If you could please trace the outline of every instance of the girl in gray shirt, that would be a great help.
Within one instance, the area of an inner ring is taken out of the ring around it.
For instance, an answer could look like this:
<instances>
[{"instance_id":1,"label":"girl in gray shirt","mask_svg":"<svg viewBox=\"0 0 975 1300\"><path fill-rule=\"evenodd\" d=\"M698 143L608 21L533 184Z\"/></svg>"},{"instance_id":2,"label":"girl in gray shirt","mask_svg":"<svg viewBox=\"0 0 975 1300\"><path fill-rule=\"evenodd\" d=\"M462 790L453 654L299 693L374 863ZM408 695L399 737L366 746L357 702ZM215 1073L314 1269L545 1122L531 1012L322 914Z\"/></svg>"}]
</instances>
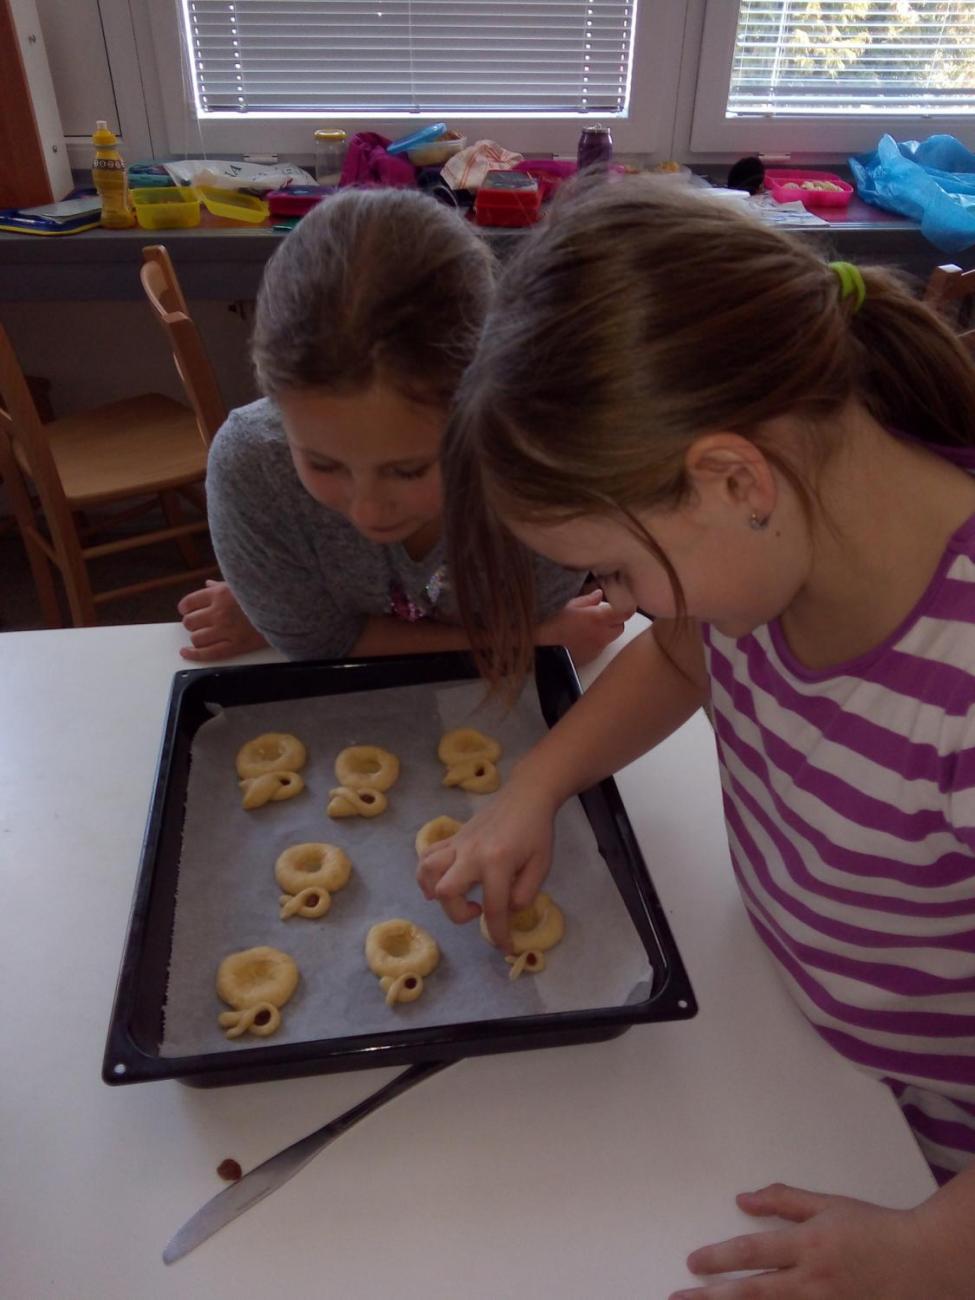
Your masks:
<instances>
[{"instance_id":1,"label":"girl in gray shirt","mask_svg":"<svg viewBox=\"0 0 975 1300\"><path fill-rule=\"evenodd\" d=\"M454 393L475 343L492 287L492 261L486 245L457 215L414 191L351 190L324 201L283 242L268 264L258 301L252 353L265 398L231 413L211 447L207 478L208 513L214 545L225 580L182 600L179 608L194 643L182 655L196 661L227 657L267 642L293 659L466 648L444 553L439 448ZM623 627L597 592L578 595L583 576L534 555L537 643L565 643L580 663L594 657Z\"/></svg>"}]
</instances>

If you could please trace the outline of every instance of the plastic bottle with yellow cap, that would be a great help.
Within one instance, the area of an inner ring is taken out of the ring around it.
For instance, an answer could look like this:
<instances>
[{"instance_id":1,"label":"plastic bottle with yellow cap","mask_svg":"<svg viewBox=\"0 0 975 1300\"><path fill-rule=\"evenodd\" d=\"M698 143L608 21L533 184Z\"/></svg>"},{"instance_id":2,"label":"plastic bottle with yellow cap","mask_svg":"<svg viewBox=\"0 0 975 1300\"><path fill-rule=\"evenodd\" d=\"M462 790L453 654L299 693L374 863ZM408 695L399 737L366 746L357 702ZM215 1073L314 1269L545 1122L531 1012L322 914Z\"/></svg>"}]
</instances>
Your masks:
<instances>
[{"instance_id":1,"label":"plastic bottle with yellow cap","mask_svg":"<svg viewBox=\"0 0 975 1300\"><path fill-rule=\"evenodd\" d=\"M98 121L92 137L95 153L92 168L93 183L100 197L102 206L101 225L106 228L119 229L129 228L135 224L135 219L130 205L126 169L117 147L117 137L108 127L106 121Z\"/></svg>"}]
</instances>

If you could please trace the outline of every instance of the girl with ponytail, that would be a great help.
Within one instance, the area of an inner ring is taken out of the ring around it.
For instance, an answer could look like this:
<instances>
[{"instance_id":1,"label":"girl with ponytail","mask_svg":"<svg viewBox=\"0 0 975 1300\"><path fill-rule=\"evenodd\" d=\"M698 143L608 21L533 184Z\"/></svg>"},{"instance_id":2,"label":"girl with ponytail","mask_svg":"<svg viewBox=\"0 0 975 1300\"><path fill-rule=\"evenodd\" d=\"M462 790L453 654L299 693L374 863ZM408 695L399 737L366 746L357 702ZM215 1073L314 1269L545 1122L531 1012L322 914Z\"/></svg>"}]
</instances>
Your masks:
<instances>
[{"instance_id":1,"label":"girl with ponytail","mask_svg":"<svg viewBox=\"0 0 975 1300\"><path fill-rule=\"evenodd\" d=\"M448 540L460 611L490 679L515 683L529 661L533 604L528 548L570 568L593 572L621 619L638 606L653 617L556 728L520 764L491 807L422 858L418 881L459 922L483 910L465 896L478 883L491 936L507 944L509 911L530 903L548 871L553 815L564 800L638 757L706 705L714 725L732 862L749 916L805 1015L830 1046L892 1088L942 1188L920 1207L899 1212L777 1184L739 1197L746 1212L791 1220L791 1225L698 1250L691 1270L716 1276L690 1297L971 1297L975 1283L975 432L975 365L944 325L889 271L826 262L809 246L709 198L628 179L578 193L532 235L506 271L461 390L444 457ZM745 1282L719 1277L740 1268L760 1273Z\"/></svg>"}]
</instances>

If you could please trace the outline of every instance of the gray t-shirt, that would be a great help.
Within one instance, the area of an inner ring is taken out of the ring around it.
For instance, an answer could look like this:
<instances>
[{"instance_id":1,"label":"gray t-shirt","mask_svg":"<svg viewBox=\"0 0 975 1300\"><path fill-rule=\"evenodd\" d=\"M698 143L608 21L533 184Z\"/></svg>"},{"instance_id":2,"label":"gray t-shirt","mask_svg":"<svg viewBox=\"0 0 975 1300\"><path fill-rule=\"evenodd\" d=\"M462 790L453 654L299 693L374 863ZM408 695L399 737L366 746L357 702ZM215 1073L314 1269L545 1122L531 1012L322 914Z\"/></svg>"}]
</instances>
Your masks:
<instances>
[{"instance_id":1,"label":"gray t-shirt","mask_svg":"<svg viewBox=\"0 0 975 1300\"><path fill-rule=\"evenodd\" d=\"M315 500L302 486L293 464L278 410L270 400L264 399L232 411L210 448L207 476L207 501L211 534L221 571L250 621L276 649L293 659L345 656L352 650L369 616L391 615L412 621L428 616L451 624L460 621L446 571L443 540L422 560L413 560L401 544L383 545L366 540L339 514ZM538 608L543 619L556 611L581 589L581 576L536 556L535 573Z\"/></svg>"}]
</instances>

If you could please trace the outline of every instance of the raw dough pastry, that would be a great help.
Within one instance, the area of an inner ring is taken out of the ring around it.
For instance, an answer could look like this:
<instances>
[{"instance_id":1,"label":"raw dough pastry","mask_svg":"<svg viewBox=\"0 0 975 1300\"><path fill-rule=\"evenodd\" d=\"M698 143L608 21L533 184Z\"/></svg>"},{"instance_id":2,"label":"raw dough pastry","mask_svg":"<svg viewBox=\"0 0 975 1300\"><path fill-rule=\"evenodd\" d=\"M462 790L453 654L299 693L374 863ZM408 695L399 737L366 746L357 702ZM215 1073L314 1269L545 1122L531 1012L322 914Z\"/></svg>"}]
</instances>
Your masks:
<instances>
[{"instance_id":1,"label":"raw dough pastry","mask_svg":"<svg viewBox=\"0 0 975 1300\"><path fill-rule=\"evenodd\" d=\"M228 1038L236 1038L247 1032L263 1037L274 1033L280 1025L280 1008L292 997L299 980L298 966L289 955L271 947L261 946L229 954L219 965L216 982L216 990L220 998L236 1010L220 1013L218 1019Z\"/></svg>"},{"instance_id":2,"label":"raw dough pastry","mask_svg":"<svg viewBox=\"0 0 975 1300\"><path fill-rule=\"evenodd\" d=\"M285 893L278 899L281 907L280 919L284 920L296 915L313 919L325 915L331 906L331 894L345 887L351 875L351 863L346 854L336 846L324 843L311 842L292 845L280 855L275 864L275 879Z\"/></svg>"},{"instance_id":3,"label":"raw dough pastry","mask_svg":"<svg viewBox=\"0 0 975 1300\"><path fill-rule=\"evenodd\" d=\"M329 817L336 818L344 818L358 816L370 818L381 814L387 806L388 801L383 793L374 789L356 789L346 786L342 786L329 791L330 798L326 810Z\"/></svg>"},{"instance_id":4,"label":"raw dough pastry","mask_svg":"<svg viewBox=\"0 0 975 1300\"><path fill-rule=\"evenodd\" d=\"M431 846L456 834L463 824L450 816L443 815L433 819L424 824L418 831L415 838L415 847L419 857Z\"/></svg>"},{"instance_id":5,"label":"raw dough pastry","mask_svg":"<svg viewBox=\"0 0 975 1300\"><path fill-rule=\"evenodd\" d=\"M489 793L495 791L500 786L500 774L495 764L482 758L468 758L457 762L449 767L442 783L448 787L459 786L466 791L474 793Z\"/></svg>"},{"instance_id":6,"label":"raw dough pastry","mask_svg":"<svg viewBox=\"0 0 975 1300\"><path fill-rule=\"evenodd\" d=\"M281 853L275 864L275 878L282 889L291 894L296 894L308 887L322 888L332 892L339 890L347 884L351 874L351 862L342 849L334 845L316 842L294 844Z\"/></svg>"},{"instance_id":7,"label":"raw dough pastry","mask_svg":"<svg viewBox=\"0 0 975 1300\"><path fill-rule=\"evenodd\" d=\"M307 754L304 744L294 736L286 733L265 733L246 743L239 751L236 758L237 775L242 779L257 777L274 771L297 772L305 765Z\"/></svg>"},{"instance_id":8,"label":"raw dough pastry","mask_svg":"<svg viewBox=\"0 0 975 1300\"><path fill-rule=\"evenodd\" d=\"M454 763L470 757L480 757L495 763L502 753L501 745L495 740L474 729L462 728L445 733L441 739L438 748L438 756L441 762L448 766Z\"/></svg>"},{"instance_id":9,"label":"raw dough pastry","mask_svg":"<svg viewBox=\"0 0 975 1300\"><path fill-rule=\"evenodd\" d=\"M397 1002L412 1002L423 992L423 977L431 973L439 963L440 955L436 942L428 932L404 918L394 918L372 926L366 935L365 948L366 959L371 970L380 977L380 986L386 994L386 1002L389 1007Z\"/></svg>"},{"instance_id":10,"label":"raw dough pastry","mask_svg":"<svg viewBox=\"0 0 975 1300\"><path fill-rule=\"evenodd\" d=\"M474 729L463 728L448 732L442 737L438 747L438 756L447 769L443 784L449 787L458 786L467 791L477 793L490 793L500 786L500 775L495 764L503 750L498 742Z\"/></svg>"},{"instance_id":11,"label":"raw dough pastry","mask_svg":"<svg viewBox=\"0 0 975 1300\"><path fill-rule=\"evenodd\" d=\"M327 890L314 887L308 887L293 895L283 894L279 897L280 919L284 920L296 915L310 919L316 919L326 914L331 906L332 896Z\"/></svg>"},{"instance_id":12,"label":"raw dough pastry","mask_svg":"<svg viewBox=\"0 0 975 1300\"><path fill-rule=\"evenodd\" d=\"M505 960L512 968L509 973L509 980L516 980L527 970L533 973L538 973L545 969L546 961L543 951L530 949L516 956L506 955Z\"/></svg>"},{"instance_id":13,"label":"raw dough pastry","mask_svg":"<svg viewBox=\"0 0 975 1300\"><path fill-rule=\"evenodd\" d=\"M513 913L510 918L511 945L514 955L505 958L512 966L509 978L516 979L525 972L537 973L545 968L544 952L559 943L564 935L565 923L562 911L547 893L540 893L529 907ZM480 919L481 935L492 944L483 912Z\"/></svg>"},{"instance_id":14,"label":"raw dough pastry","mask_svg":"<svg viewBox=\"0 0 975 1300\"><path fill-rule=\"evenodd\" d=\"M294 771L274 771L260 776L246 778L237 782L244 793L242 804L244 809L251 810L261 807L269 802L287 800L302 792L304 788L304 780Z\"/></svg>"},{"instance_id":15,"label":"raw dough pastry","mask_svg":"<svg viewBox=\"0 0 975 1300\"><path fill-rule=\"evenodd\" d=\"M387 750L371 745L348 747L340 752L335 762L335 775L341 786L356 789L366 789L384 791L390 788L398 779L400 766L398 757Z\"/></svg>"}]
</instances>

